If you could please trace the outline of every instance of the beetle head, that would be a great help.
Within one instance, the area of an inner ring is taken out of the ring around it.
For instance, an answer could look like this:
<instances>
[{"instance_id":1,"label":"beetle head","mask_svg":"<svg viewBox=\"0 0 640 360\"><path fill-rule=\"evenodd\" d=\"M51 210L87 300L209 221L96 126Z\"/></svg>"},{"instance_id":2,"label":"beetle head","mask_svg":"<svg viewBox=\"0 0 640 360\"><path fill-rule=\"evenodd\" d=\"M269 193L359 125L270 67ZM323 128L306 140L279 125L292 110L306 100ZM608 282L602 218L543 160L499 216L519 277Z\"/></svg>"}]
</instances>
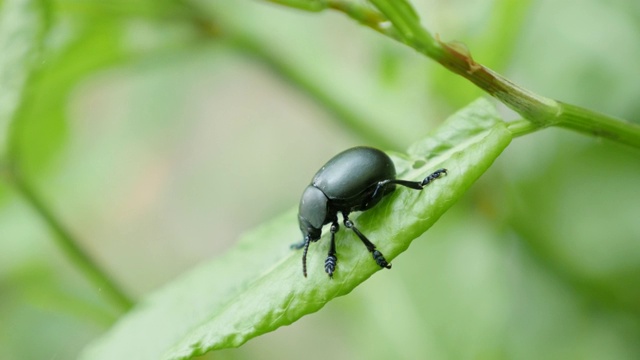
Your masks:
<instances>
[{"instance_id":1,"label":"beetle head","mask_svg":"<svg viewBox=\"0 0 640 360\"><path fill-rule=\"evenodd\" d=\"M302 195L299 207L299 212L298 216L300 229L305 237L309 236L311 240L316 240L320 238L321 234L321 229L325 222L327 214L327 205L328 199L321 190L311 185L309 185L305 190Z\"/></svg>"}]
</instances>

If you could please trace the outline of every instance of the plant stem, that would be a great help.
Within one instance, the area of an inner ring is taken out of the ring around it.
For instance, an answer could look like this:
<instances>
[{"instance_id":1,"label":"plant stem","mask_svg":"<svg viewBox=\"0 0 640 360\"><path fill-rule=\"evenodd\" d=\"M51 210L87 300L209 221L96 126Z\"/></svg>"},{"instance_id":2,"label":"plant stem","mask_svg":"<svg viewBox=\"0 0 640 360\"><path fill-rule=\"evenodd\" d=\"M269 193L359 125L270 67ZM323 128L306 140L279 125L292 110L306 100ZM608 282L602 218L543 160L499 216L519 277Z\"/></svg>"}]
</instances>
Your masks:
<instances>
[{"instance_id":1,"label":"plant stem","mask_svg":"<svg viewBox=\"0 0 640 360\"><path fill-rule=\"evenodd\" d=\"M561 111L557 118L556 126L574 130L583 133L601 137L638 148L640 148L640 127L636 124L595 112L575 105L559 102L561 107Z\"/></svg>"},{"instance_id":2,"label":"plant stem","mask_svg":"<svg viewBox=\"0 0 640 360\"><path fill-rule=\"evenodd\" d=\"M515 121L509 122L507 125L508 130L511 132L513 137L517 137L525 135L536 131L542 128L527 120L521 119Z\"/></svg>"},{"instance_id":3,"label":"plant stem","mask_svg":"<svg viewBox=\"0 0 640 360\"><path fill-rule=\"evenodd\" d=\"M530 125L519 122L509 125L516 137L551 125L570 129L593 136L599 136L635 147L640 148L640 125L624 121L573 105L559 102L534 93L517 85L501 75L474 61L469 51L462 43L441 41L438 36L434 37L420 25L420 21L407 0L369 0L379 11L375 21L359 21L363 24L381 33L401 42L432 59L451 71L465 78L521 115ZM338 6L327 6L331 1L315 0L315 4L328 4L324 6L318 6L312 11L318 11L328 8L344 12L349 16L358 19L352 15L373 11L354 2L348 9ZM270 0L287 5L292 0ZM388 20L393 26L389 28L384 20ZM385 31L378 30L384 25Z\"/></svg>"},{"instance_id":4,"label":"plant stem","mask_svg":"<svg viewBox=\"0 0 640 360\"><path fill-rule=\"evenodd\" d=\"M13 186L44 221L54 234L59 246L67 256L97 288L99 292L101 292L120 310L124 312L132 307L133 302L125 293L100 267L79 245L79 242L46 205L26 180L21 177L18 172L5 169L5 173L6 177Z\"/></svg>"},{"instance_id":5,"label":"plant stem","mask_svg":"<svg viewBox=\"0 0 640 360\"><path fill-rule=\"evenodd\" d=\"M329 9L337 10L343 13L362 24L371 28L385 35L400 41L401 39L386 17L376 10L363 6L356 2L346 0L266 0L266 1L289 7L311 12L318 12Z\"/></svg>"},{"instance_id":6,"label":"plant stem","mask_svg":"<svg viewBox=\"0 0 640 360\"><path fill-rule=\"evenodd\" d=\"M464 77L488 93L501 101L528 120L543 126L547 123L549 119L559 112L559 105L553 100L538 95L518 86L502 76L474 61L469 51L464 44L455 42L445 43L437 37L432 37L419 23L419 19L402 14L399 9L403 8L398 1L386 0L370 0L397 28L404 43L437 62L453 72Z\"/></svg>"},{"instance_id":7,"label":"plant stem","mask_svg":"<svg viewBox=\"0 0 640 360\"><path fill-rule=\"evenodd\" d=\"M364 7L352 1L332 0L327 0L327 7L334 10L342 12L362 24L382 34L399 41L401 40L396 30L382 14L370 8Z\"/></svg>"},{"instance_id":8,"label":"plant stem","mask_svg":"<svg viewBox=\"0 0 640 360\"><path fill-rule=\"evenodd\" d=\"M438 38L434 38L419 25L419 19L401 13L400 9L404 8L404 1L384 0L370 0L396 26L405 43L436 61L455 73L464 77L520 114L538 128L550 126L557 126L567 128L591 135L600 136L629 145L640 148L640 126L588 110L574 105L562 103L536 94L515 84L499 74L473 60L469 51L463 44L442 42ZM518 131L525 129L518 125Z\"/></svg>"}]
</instances>

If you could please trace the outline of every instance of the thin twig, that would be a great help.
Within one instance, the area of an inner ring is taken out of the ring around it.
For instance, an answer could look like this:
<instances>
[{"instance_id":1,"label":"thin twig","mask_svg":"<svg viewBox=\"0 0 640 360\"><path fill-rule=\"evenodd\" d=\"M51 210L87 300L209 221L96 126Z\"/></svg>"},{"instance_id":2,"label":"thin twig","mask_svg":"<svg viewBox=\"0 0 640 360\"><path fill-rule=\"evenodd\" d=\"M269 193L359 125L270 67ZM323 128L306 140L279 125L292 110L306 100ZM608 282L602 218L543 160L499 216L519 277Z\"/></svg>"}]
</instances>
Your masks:
<instances>
[{"instance_id":1,"label":"thin twig","mask_svg":"<svg viewBox=\"0 0 640 360\"><path fill-rule=\"evenodd\" d=\"M41 217L52 232L60 248L67 256L96 287L98 291L102 293L120 310L124 312L131 308L134 302L107 274L88 253L83 250L80 245L80 241L63 225L61 220L50 209L29 183L16 171L5 167L3 170L3 178L7 179L8 181L27 202L34 211Z\"/></svg>"}]
</instances>

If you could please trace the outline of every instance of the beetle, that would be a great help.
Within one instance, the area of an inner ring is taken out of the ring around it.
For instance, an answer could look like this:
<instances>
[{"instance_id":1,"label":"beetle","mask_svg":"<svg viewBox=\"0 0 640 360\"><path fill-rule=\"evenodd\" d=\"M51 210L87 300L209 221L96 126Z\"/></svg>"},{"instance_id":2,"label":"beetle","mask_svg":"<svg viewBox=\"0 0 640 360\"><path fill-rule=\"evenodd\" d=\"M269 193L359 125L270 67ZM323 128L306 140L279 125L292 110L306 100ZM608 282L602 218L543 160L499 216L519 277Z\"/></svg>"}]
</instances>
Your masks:
<instances>
[{"instance_id":1,"label":"beetle","mask_svg":"<svg viewBox=\"0 0 640 360\"><path fill-rule=\"evenodd\" d=\"M351 212L368 210L378 204L383 197L394 191L397 185L417 190L421 190L432 181L448 173L446 169L438 169L421 181L396 180L396 172L394 164L387 154L375 148L360 146L345 150L332 158L315 174L310 184L305 189L301 197L298 214L299 226L303 236L303 241L291 245L292 249L304 249L302 258L303 274L307 278L306 258L310 243L320 239L324 225L331 224L330 230L331 236L329 251L325 263L325 272L332 278L336 268L337 260L335 241L335 234L339 231L338 213L342 214L344 227L352 230L363 243L377 264L383 268L392 268L384 256L376 247L354 224L348 217Z\"/></svg>"}]
</instances>

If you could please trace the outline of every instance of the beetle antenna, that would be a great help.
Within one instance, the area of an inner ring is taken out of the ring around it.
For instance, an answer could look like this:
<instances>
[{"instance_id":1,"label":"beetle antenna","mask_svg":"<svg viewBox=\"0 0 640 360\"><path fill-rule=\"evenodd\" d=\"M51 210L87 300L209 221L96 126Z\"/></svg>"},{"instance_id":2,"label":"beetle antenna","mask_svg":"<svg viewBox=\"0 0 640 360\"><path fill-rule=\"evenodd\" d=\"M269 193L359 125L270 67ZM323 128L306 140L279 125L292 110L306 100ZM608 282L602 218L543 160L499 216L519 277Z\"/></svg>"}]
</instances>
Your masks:
<instances>
[{"instance_id":1,"label":"beetle antenna","mask_svg":"<svg viewBox=\"0 0 640 360\"><path fill-rule=\"evenodd\" d=\"M307 235L304 240L304 247L302 260L303 264L303 274L306 279L307 276L307 268L306 264L307 252L310 244L311 238L311 237Z\"/></svg>"}]
</instances>

